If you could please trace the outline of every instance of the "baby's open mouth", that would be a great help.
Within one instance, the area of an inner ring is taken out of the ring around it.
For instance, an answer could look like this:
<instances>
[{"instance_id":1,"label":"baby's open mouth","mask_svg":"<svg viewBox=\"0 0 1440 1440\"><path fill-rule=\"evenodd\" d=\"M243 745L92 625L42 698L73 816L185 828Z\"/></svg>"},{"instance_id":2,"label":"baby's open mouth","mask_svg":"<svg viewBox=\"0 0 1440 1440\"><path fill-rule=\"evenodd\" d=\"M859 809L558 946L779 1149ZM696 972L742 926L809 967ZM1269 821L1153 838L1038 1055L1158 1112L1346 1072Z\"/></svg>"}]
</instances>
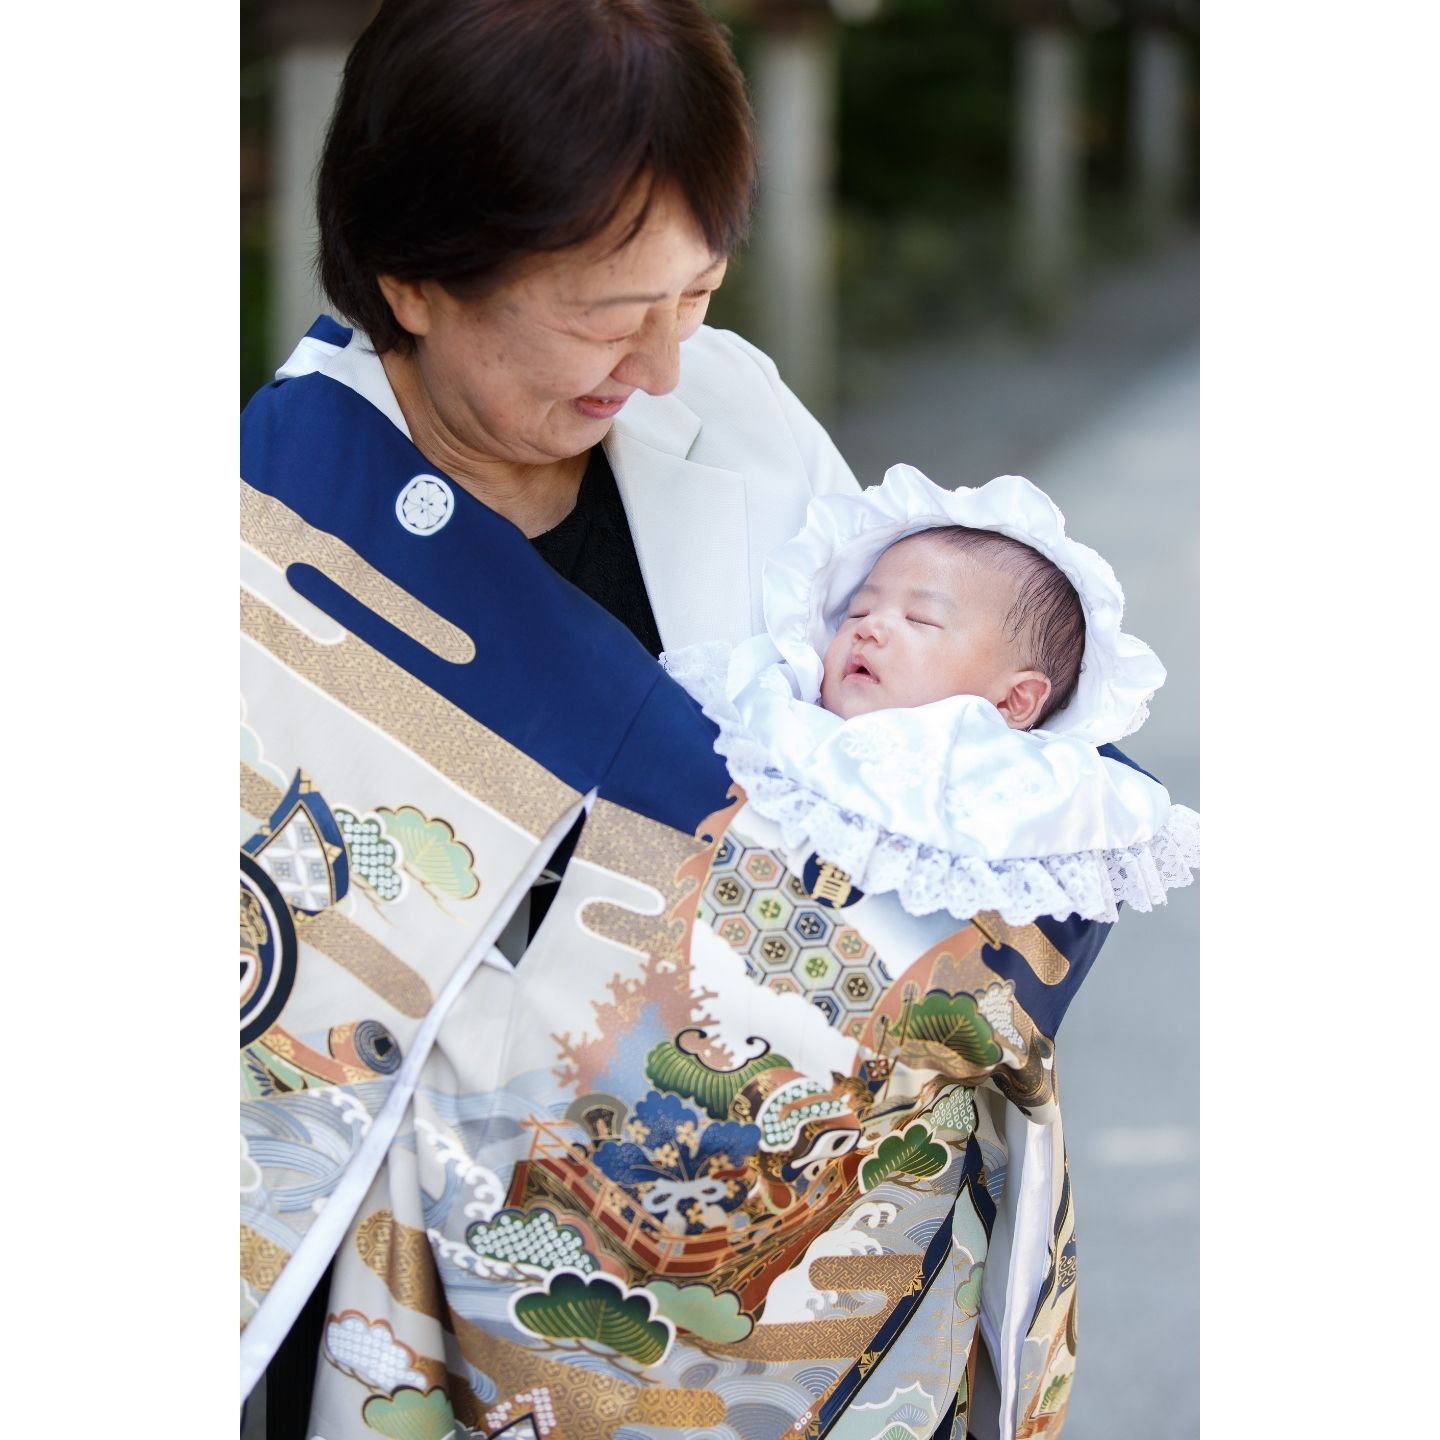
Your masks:
<instances>
[{"instance_id":1,"label":"baby's open mouth","mask_svg":"<svg viewBox=\"0 0 1440 1440\"><path fill-rule=\"evenodd\" d=\"M852 654L846 664L842 679L874 684L878 682L878 678L861 656Z\"/></svg>"}]
</instances>

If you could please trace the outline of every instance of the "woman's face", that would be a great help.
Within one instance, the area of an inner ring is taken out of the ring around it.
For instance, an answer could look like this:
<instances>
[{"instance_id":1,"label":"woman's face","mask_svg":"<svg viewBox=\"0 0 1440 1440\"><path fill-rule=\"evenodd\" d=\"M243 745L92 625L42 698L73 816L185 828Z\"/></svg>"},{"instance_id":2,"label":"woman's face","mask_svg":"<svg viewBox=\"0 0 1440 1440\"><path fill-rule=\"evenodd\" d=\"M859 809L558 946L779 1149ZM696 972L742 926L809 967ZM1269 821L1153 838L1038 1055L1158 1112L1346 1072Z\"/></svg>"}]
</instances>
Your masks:
<instances>
[{"instance_id":1,"label":"woman's face","mask_svg":"<svg viewBox=\"0 0 1440 1440\"><path fill-rule=\"evenodd\" d=\"M630 396L638 390L657 395L673 390L679 378L679 344L698 328L727 265L712 253L685 206L664 192L656 194L644 225L628 243L616 248L640 201L626 207L607 232L574 249L531 259L508 281L477 299L458 299L433 281L412 285L381 281L401 324L417 336L412 368L431 418L460 455L526 466L544 465L579 455L600 441Z\"/></svg>"}]
</instances>

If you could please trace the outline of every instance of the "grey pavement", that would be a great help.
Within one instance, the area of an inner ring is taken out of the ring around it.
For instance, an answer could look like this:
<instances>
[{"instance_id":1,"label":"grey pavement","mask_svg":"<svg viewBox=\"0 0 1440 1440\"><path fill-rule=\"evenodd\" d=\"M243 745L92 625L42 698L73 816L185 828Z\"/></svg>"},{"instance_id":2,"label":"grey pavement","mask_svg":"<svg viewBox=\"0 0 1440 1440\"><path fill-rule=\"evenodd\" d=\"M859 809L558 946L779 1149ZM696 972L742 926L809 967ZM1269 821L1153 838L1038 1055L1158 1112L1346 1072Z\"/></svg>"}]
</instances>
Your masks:
<instances>
[{"instance_id":1,"label":"grey pavement","mask_svg":"<svg viewBox=\"0 0 1440 1440\"><path fill-rule=\"evenodd\" d=\"M909 462L941 484L977 484L1000 473L1029 473L1036 460L1061 446L1175 353L1195 344L1199 320L1197 244L1186 238L1155 258L1097 275L1073 304L1063 323L1047 331L1001 326L937 336L899 351L847 350L839 367L841 398L827 425L863 486L878 481L891 463Z\"/></svg>"},{"instance_id":2,"label":"grey pavement","mask_svg":"<svg viewBox=\"0 0 1440 1440\"><path fill-rule=\"evenodd\" d=\"M897 460L915 464L938 481L973 484L1003 472L1024 473L1050 493L1066 514L1069 533L1098 549L1113 565L1127 594L1125 628L1150 643L1170 671L1146 724L1123 748L1166 783L1174 800L1198 808L1198 284L1193 246L1182 246L1139 272L1114 276L1093 288L1060 333L1047 337L958 337L853 368L877 379L831 429L864 484ZM1062 1027L1058 1048L1081 1266L1080 1345L1076 1383L1065 1429L1067 1440L1193 1440L1199 1433L1198 1364L1198 920L1199 880L1152 914L1124 914Z\"/></svg>"},{"instance_id":3,"label":"grey pavement","mask_svg":"<svg viewBox=\"0 0 1440 1440\"><path fill-rule=\"evenodd\" d=\"M1123 915L1068 1016L1058 1046L1081 1261L1081 1345L1066 1440L1191 1440L1199 1434L1198 1369L1199 1084L1198 881L1154 913ZM1160 365L1091 422L1031 464L1031 475L1062 505L1071 532L1107 555L1127 592L1126 628L1152 645L1170 671L1146 724L1123 748L1166 783L1174 800L1198 808L1198 422L1198 357L1192 345Z\"/></svg>"}]
</instances>

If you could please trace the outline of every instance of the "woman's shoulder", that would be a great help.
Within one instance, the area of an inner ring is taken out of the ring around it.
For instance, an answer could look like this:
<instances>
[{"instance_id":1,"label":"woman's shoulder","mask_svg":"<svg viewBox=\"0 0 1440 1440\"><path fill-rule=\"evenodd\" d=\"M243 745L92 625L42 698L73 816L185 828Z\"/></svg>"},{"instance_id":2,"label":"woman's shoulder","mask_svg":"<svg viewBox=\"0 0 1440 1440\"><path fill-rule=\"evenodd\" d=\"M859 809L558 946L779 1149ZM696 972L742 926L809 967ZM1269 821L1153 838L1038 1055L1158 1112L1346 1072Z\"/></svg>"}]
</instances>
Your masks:
<instances>
[{"instance_id":1,"label":"woman's shoulder","mask_svg":"<svg viewBox=\"0 0 1440 1440\"><path fill-rule=\"evenodd\" d=\"M696 382L723 380L731 384L747 383L777 391L783 388L776 365L766 353L733 331L702 325L684 344L682 353L681 388Z\"/></svg>"},{"instance_id":2,"label":"woman's shoulder","mask_svg":"<svg viewBox=\"0 0 1440 1440\"><path fill-rule=\"evenodd\" d=\"M774 362L762 350L734 332L702 326L682 346L681 377L674 396L700 419L722 451L719 463L734 467L735 461L723 458L725 449L736 455L779 455L784 474L805 479L800 492L807 496L837 490L856 494L860 488L821 423L785 384ZM784 516L785 527L770 543L777 544L803 522L803 513Z\"/></svg>"}]
</instances>

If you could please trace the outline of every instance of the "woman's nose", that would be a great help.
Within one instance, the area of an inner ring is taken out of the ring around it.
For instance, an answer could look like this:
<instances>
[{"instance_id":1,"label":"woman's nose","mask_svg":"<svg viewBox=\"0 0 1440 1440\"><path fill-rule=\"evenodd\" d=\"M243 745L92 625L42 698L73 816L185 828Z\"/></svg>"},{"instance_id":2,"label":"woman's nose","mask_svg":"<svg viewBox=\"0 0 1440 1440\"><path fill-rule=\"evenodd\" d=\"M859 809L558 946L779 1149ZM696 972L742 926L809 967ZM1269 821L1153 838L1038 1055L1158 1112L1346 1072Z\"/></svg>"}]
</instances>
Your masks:
<instances>
[{"instance_id":1,"label":"woman's nose","mask_svg":"<svg viewBox=\"0 0 1440 1440\"><path fill-rule=\"evenodd\" d=\"M652 312L633 345L619 364L612 370L611 375L619 383L637 388L653 395L668 394L679 382L679 344L677 315L673 312Z\"/></svg>"}]
</instances>

